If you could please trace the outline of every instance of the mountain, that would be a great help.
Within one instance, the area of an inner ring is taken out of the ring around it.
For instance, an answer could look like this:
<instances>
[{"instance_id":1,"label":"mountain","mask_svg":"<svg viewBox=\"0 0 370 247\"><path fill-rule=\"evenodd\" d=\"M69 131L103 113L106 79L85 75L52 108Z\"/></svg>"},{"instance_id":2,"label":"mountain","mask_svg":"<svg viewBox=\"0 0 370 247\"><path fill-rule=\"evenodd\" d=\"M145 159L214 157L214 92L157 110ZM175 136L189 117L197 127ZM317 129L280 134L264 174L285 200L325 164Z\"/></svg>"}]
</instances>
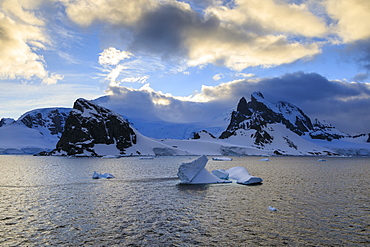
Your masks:
<instances>
[{"instance_id":1,"label":"mountain","mask_svg":"<svg viewBox=\"0 0 370 247\"><path fill-rule=\"evenodd\" d=\"M331 154L336 153L343 154L360 155L353 150L362 149L361 154L370 154L370 146L365 144L359 137L355 138L338 130L333 126L325 121L321 122L317 119L313 122L301 109L287 102L282 101L275 103L270 102L266 100L261 92L254 92L251 96L251 100L247 101L243 96L238 103L236 110L232 112L230 122L226 130L218 137L228 142L234 142L240 145L252 146L271 151L275 154L296 154L300 155L307 154ZM332 141L333 145L326 145Z\"/></svg>"},{"instance_id":2,"label":"mountain","mask_svg":"<svg viewBox=\"0 0 370 247\"><path fill-rule=\"evenodd\" d=\"M80 98L74 102L73 109L66 120L63 133L54 150L50 153L53 155L84 156L125 155L183 155L187 152L178 151L171 147L145 137L131 127L129 123L120 115L106 108L100 106L91 101Z\"/></svg>"},{"instance_id":3,"label":"mountain","mask_svg":"<svg viewBox=\"0 0 370 247\"><path fill-rule=\"evenodd\" d=\"M276 103L272 103L266 100L265 99L261 92L254 92L251 96L251 101L247 102L245 98L241 98L238 104L237 110L232 112L230 123L226 130L221 134L220 138L224 139L236 134L235 131L241 129L250 130L252 129L256 131L254 136L255 144L260 145L272 142L272 137L266 129L267 124L282 124L289 130L300 136L303 136L309 134L312 139L321 139L328 140L344 138L350 136L337 130L329 124L320 123L317 119L313 125L311 119L299 108L287 102L280 101Z\"/></svg>"},{"instance_id":4,"label":"mountain","mask_svg":"<svg viewBox=\"0 0 370 247\"><path fill-rule=\"evenodd\" d=\"M49 151L53 149L61 136L64 128L65 121L71 109L69 108L45 108L41 109L38 109L27 112L21 116L18 120L10 119L1 119L0 124L0 154L32 154L44 151Z\"/></svg>"},{"instance_id":5,"label":"mountain","mask_svg":"<svg viewBox=\"0 0 370 247\"><path fill-rule=\"evenodd\" d=\"M98 156L113 155L117 156L138 155L293 155L332 155L336 154L345 155L370 156L370 134L351 136L340 131L330 124L316 119L312 121L301 109L287 102L270 102L265 99L262 93L256 92L251 95L249 102L244 97L240 99L235 110L220 114L206 123L198 123L182 124L160 121L156 118L151 119L149 115L140 120L136 119L134 123L121 115L92 101L78 99L74 104L74 108L48 108L32 110L22 115L18 120L10 119L0 119L0 154L33 154L38 153L60 155L85 156Z\"/></svg>"},{"instance_id":6,"label":"mountain","mask_svg":"<svg viewBox=\"0 0 370 247\"><path fill-rule=\"evenodd\" d=\"M59 140L64 130L65 123L68 116L72 108L44 108L42 109L38 109L30 111L22 115L16 122L23 124L29 128L38 130L41 134L48 137L52 139Z\"/></svg>"},{"instance_id":7,"label":"mountain","mask_svg":"<svg viewBox=\"0 0 370 247\"><path fill-rule=\"evenodd\" d=\"M11 118L2 118L0 121L0 127L2 127L8 125L9 125L15 122L15 120Z\"/></svg>"}]
</instances>

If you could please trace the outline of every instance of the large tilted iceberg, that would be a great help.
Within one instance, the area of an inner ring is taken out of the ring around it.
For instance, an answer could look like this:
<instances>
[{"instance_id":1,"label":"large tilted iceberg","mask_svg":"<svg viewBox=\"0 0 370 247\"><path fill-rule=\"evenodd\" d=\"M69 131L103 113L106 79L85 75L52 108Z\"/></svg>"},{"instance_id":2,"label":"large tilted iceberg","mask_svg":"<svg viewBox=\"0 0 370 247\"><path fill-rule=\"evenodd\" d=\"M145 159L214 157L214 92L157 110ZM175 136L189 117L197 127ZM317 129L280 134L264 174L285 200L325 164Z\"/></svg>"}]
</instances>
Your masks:
<instances>
[{"instance_id":1,"label":"large tilted iceberg","mask_svg":"<svg viewBox=\"0 0 370 247\"><path fill-rule=\"evenodd\" d=\"M219 178L220 178L236 180L237 183L247 185L255 184L259 184L263 182L264 181L260 178L250 175L247 169L243 167L237 166L238 167L233 167L227 170L221 169L215 170L211 173Z\"/></svg>"},{"instance_id":2,"label":"large tilted iceberg","mask_svg":"<svg viewBox=\"0 0 370 247\"><path fill-rule=\"evenodd\" d=\"M218 178L218 177L208 172L205 168L207 161L208 163L208 158L204 155L199 158L191 162L187 163L182 163L179 168L178 171L177 176L181 179L181 183L184 184L203 184L224 183L231 183L231 181L226 180Z\"/></svg>"}]
</instances>

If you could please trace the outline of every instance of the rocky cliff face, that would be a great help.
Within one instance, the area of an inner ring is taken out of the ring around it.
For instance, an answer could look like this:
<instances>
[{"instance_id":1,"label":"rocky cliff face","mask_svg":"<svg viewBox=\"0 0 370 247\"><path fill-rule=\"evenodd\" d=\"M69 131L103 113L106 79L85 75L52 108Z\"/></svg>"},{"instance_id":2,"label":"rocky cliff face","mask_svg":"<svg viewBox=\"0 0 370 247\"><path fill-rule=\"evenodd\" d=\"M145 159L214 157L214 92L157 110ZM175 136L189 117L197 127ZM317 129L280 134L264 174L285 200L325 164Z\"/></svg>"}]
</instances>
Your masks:
<instances>
[{"instance_id":1,"label":"rocky cliff face","mask_svg":"<svg viewBox=\"0 0 370 247\"><path fill-rule=\"evenodd\" d=\"M69 108L46 108L42 109L38 109L30 111L22 115L16 122L23 124L29 128L36 129L46 136L56 136L58 139L62 135L67 118L71 109Z\"/></svg>"},{"instance_id":2,"label":"rocky cliff face","mask_svg":"<svg viewBox=\"0 0 370 247\"><path fill-rule=\"evenodd\" d=\"M282 101L275 103L267 102L261 92L256 92L251 95L251 99L248 103L244 97L240 99L236 111L233 111L230 123L226 130L221 134L220 139L228 138L236 133L236 131L240 129L249 130L255 130L254 134L250 137L254 138L254 143L257 145L264 145L272 142L274 138L266 129L268 124L282 124L291 131L300 136L309 134L312 139L323 139L328 140L344 138L346 135L337 130L332 126L328 124L323 124L316 120L314 124L313 124L308 116L299 108L287 102L282 102Z\"/></svg>"},{"instance_id":3,"label":"rocky cliff face","mask_svg":"<svg viewBox=\"0 0 370 247\"><path fill-rule=\"evenodd\" d=\"M80 98L74 104L73 109L66 120L64 131L53 153L60 153L68 155L96 156L97 155L94 149L97 144L114 145L120 152L120 154L125 154L125 149L136 143L136 136L133 130L129 125L128 122L119 115L112 111L103 107L101 107L90 101Z\"/></svg>"},{"instance_id":4,"label":"rocky cliff face","mask_svg":"<svg viewBox=\"0 0 370 247\"><path fill-rule=\"evenodd\" d=\"M2 118L0 121L0 127L2 127L8 125L9 125L15 122L15 120L11 118Z\"/></svg>"}]
</instances>

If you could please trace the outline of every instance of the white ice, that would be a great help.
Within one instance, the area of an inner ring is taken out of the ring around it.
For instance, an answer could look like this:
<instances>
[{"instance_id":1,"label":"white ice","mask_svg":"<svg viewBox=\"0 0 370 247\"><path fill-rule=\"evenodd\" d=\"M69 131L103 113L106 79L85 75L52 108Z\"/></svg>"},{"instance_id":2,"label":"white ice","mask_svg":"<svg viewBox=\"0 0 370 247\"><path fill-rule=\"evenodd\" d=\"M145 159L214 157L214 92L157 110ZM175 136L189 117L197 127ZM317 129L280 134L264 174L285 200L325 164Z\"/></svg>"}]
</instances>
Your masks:
<instances>
[{"instance_id":1,"label":"white ice","mask_svg":"<svg viewBox=\"0 0 370 247\"><path fill-rule=\"evenodd\" d=\"M243 167L237 166L238 167L233 167L225 171L229 176L228 178L231 179L236 180L237 183L246 185L262 183L263 180L260 178L250 175L247 169ZM217 172L215 173L212 174L220 174L222 172Z\"/></svg>"},{"instance_id":2,"label":"white ice","mask_svg":"<svg viewBox=\"0 0 370 247\"><path fill-rule=\"evenodd\" d=\"M268 206L268 210L273 211L277 211L277 209L271 206Z\"/></svg>"},{"instance_id":3,"label":"white ice","mask_svg":"<svg viewBox=\"0 0 370 247\"><path fill-rule=\"evenodd\" d=\"M232 161L232 158L226 157L213 157L212 160L219 161Z\"/></svg>"},{"instance_id":4,"label":"white ice","mask_svg":"<svg viewBox=\"0 0 370 247\"><path fill-rule=\"evenodd\" d=\"M225 171L227 170L221 169L216 169L218 170L213 170L212 173L214 175L221 179L227 179L229 178L229 174Z\"/></svg>"},{"instance_id":5,"label":"white ice","mask_svg":"<svg viewBox=\"0 0 370 247\"><path fill-rule=\"evenodd\" d=\"M202 156L195 160L191 162L187 163L182 163L179 168L177 174L180 179L182 184L202 184L223 183L230 183L231 181L221 179L210 173L205 169L206 163L208 162L208 158L204 155L202 155Z\"/></svg>"},{"instance_id":6,"label":"white ice","mask_svg":"<svg viewBox=\"0 0 370 247\"><path fill-rule=\"evenodd\" d=\"M114 178L114 176L112 174L108 173L103 173L105 174L97 173L95 170L92 177L94 179L106 178L107 179Z\"/></svg>"}]
</instances>

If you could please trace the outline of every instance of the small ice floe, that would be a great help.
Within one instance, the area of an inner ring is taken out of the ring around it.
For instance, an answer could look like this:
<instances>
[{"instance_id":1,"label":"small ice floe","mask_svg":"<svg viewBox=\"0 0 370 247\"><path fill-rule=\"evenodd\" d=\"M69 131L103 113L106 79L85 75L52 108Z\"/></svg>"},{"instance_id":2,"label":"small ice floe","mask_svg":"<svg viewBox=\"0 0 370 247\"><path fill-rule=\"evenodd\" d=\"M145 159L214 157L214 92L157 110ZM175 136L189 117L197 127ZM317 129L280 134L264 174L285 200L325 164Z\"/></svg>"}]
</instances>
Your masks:
<instances>
[{"instance_id":1,"label":"small ice floe","mask_svg":"<svg viewBox=\"0 0 370 247\"><path fill-rule=\"evenodd\" d=\"M97 173L95 170L92 177L94 179L106 178L107 179L114 178L114 176L112 174L108 173L103 173L105 174Z\"/></svg>"},{"instance_id":2,"label":"small ice floe","mask_svg":"<svg viewBox=\"0 0 370 247\"><path fill-rule=\"evenodd\" d=\"M108 158L106 159L111 158L119 158L115 155L105 155L100 158Z\"/></svg>"},{"instance_id":3,"label":"small ice floe","mask_svg":"<svg viewBox=\"0 0 370 247\"><path fill-rule=\"evenodd\" d=\"M277 211L277 209L271 206L268 206L268 210L273 211Z\"/></svg>"},{"instance_id":4,"label":"small ice floe","mask_svg":"<svg viewBox=\"0 0 370 247\"><path fill-rule=\"evenodd\" d=\"M325 159L318 159L318 161L328 161Z\"/></svg>"},{"instance_id":5,"label":"small ice floe","mask_svg":"<svg viewBox=\"0 0 370 247\"><path fill-rule=\"evenodd\" d=\"M258 161L269 161L269 158L263 158Z\"/></svg>"},{"instance_id":6,"label":"small ice floe","mask_svg":"<svg viewBox=\"0 0 370 247\"><path fill-rule=\"evenodd\" d=\"M212 160L219 161L232 161L232 158L226 157L213 157Z\"/></svg>"},{"instance_id":7,"label":"small ice floe","mask_svg":"<svg viewBox=\"0 0 370 247\"><path fill-rule=\"evenodd\" d=\"M140 159L154 159L154 157L152 156L142 156L144 157L140 157Z\"/></svg>"}]
</instances>

